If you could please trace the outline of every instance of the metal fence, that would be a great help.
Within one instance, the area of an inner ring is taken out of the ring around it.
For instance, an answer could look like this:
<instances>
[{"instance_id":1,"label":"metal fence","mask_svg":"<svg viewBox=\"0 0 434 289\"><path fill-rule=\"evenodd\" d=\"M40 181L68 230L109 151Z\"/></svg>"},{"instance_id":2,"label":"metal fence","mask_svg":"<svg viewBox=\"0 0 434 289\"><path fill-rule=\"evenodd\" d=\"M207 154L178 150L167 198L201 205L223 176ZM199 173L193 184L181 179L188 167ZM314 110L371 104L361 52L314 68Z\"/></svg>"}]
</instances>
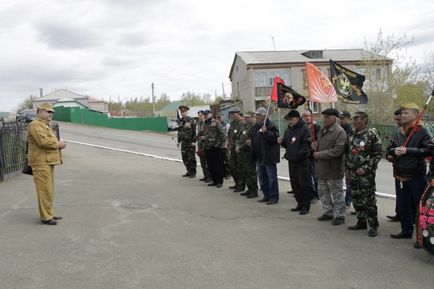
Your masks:
<instances>
[{"instance_id":1,"label":"metal fence","mask_svg":"<svg viewBox=\"0 0 434 289\"><path fill-rule=\"evenodd\" d=\"M8 177L15 175L20 172L23 167L24 163L26 159L26 137L27 139L26 122L18 120L13 122L5 122L3 118L0 121L0 182L4 181Z\"/></svg>"},{"instance_id":2,"label":"metal fence","mask_svg":"<svg viewBox=\"0 0 434 289\"><path fill-rule=\"evenodd\" d=\"M0 121L0 182L1 182L10 177L20 173L26 161L27 132L27 126L28 122L21 120L7 122L2 118ZM59 139L59 128L57 123L53 123L52 126Z\"/></svg>"}]
</instances>

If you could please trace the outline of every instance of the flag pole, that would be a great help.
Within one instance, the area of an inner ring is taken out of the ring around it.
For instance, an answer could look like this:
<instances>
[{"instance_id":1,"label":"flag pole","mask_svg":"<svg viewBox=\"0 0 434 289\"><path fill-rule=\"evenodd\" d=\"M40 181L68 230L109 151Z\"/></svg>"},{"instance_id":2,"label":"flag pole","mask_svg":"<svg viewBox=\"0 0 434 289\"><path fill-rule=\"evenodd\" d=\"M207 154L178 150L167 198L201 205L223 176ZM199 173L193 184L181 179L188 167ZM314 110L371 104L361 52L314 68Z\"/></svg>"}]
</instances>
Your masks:
<instances>
[{"instance_id":1,"label":"flag pole","mask_svg":"<svg viewBox=\"0 0 434 289\"><path fill-rule=\"evenodd\" d=\"M417 127L420 120L424 114L431 100L434 95L434 87L433 90L431 94L428 98L423 108L418 115L415 121L412 129L405 142L403 146L406 147L407 147Z\"/></svg>"},{"instance_id":2,"label":"flag pole","mask_svg":"<svg viewBox=\"0 0 434 289\"><path fill-rule=\"evenodd\" d=\"M270 96L269 103L267 109L267 110L264 122L263 127L265 127L267 118L268 118L270 108L272 100L271 101L271 97Z\"/></svg>"}]
</instances>

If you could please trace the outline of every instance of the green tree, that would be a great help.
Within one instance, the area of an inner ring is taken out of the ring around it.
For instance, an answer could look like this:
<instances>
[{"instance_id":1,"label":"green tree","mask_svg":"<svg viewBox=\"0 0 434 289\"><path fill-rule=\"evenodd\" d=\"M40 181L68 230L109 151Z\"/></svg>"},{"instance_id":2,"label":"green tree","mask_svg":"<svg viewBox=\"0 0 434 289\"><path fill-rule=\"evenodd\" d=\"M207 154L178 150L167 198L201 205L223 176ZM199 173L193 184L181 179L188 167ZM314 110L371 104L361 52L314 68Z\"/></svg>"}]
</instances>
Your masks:
<instances>
[{"instance_id":1,"label":"green tree","mask_svg":"<svg viewBox=\"0 0 434 289\"><path fill-rule=\"evenodd\" d=\"M368 96L370 102L364 108L374 122L381 123L386 123L391 122L393 111L406 102L412 101L419 104L423 103L423 96L427 89L427 84L426 77L422 74L419 66L413 61L406 56L405 48L414 41L412 38L408 38L405 34L399 38L393 35L385 36L380 29L375 43L367 43L365 40L365 51L363 58L362 65L366 79L364 89Z\"/></svg>"},{"instance_id":2,"label":"green tree","mask_svg":"<svg viewBox=\"0 0 434 289\"><path fill-rule=\"evenodd\" d=\"M32 95L30 96L21 103L19 104L17 108L17 112L18 112L24 109L32 109L33 107L33 99L34 97Z\"/></svg>"}]
</instances>

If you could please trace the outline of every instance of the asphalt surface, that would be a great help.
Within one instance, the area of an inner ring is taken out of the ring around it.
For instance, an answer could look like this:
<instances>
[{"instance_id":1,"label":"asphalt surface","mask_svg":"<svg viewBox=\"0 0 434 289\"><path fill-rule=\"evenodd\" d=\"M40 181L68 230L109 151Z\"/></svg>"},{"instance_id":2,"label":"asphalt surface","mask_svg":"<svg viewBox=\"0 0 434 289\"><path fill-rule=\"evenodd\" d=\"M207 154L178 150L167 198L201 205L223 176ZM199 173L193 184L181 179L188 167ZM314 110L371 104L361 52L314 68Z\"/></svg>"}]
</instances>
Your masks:
<instances>
[{"instance_id":1,"label":"asphalt surface","mask_svg":"<svg viewBox=\"0 0 434 289\"><path fill-rule=\"evenodd\" d=\"M434 281L434 259L424 251L413 249L413 240L392 240L388 234L399 232L399 224L386 222L384 215L393 211L395 201L379 198L380 224L379 237L369 238L366 231L351 232L345 227L356 222L354 216L348 214L345 226L333 226L328 222L320 222L315 219L321 214L320 204L313 205L310 215L301 216L288 210L295 206L295 200L281 189L281 201L276 206L268 206L242 197L226 188L233 182L226 181L222 189L210 188L196 179L181 178L185 168L180 163L70 143L63 153L64 165L56 167L56 188L55 207L58 215L65 217L57 226L42 225L39 220L34 186L31 176L20 175L0 183L0 289L114 288L119 289L144 288L232 288L236 289L275 288L289 289L316 288L405 288L432 289Z\"/></svg>"},{"instance_id":2,"label":"asphalt surface","mask_svg":"<svg viewBox=\"0 0 434 289\"><path fill-rule=\"evenodd\" d=\"M177 139L176 132L167 135L163 134L149 133L104 128L73 124L60 122L61 137L68 140L76 141L131 151L156 155L163 157L181 159L180 152L176 145ZM389 195L393 197L395 194L394 182L392 176L392 168L391 164L384 160L379 163L376 177L377 187L377 191L381 194ZM278 164L278 173L280 177L288 179L288 165L287 161L283 160ZM285 187L289 190L289 184ZM284 152L282 148L281 156Z\"/></svg>"}]
</instances>

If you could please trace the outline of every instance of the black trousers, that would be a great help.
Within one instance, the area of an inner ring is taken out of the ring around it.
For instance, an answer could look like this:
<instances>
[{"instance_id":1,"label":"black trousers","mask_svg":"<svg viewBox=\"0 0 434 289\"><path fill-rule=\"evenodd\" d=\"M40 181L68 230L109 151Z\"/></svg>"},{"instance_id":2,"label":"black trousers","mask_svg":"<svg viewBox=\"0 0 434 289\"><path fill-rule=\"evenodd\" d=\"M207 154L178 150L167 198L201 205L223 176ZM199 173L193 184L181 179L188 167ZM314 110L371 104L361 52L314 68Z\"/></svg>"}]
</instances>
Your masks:
<instances>
[{"instance_id":1,"label":"black trousers","mask_svg":"<svg viewBox=\"0 0 434 289\"><path fill-rule=\"evenodd\" d=\"M289 169L290 181L292 189L294 193L294 196L297 202L298 206L307 208L308 209L310 208L309 179L310 176L309 171L309 167L310 163L308 159L302 161L296 162L288 161Z\"/></svg>"},{"instance_id":2,"label":"black trousers","mask_svg":"<svg viewBox=\"0 0 434 289\"><path fill-rule=\"evenodd\" d=\"M222 151L220 148L214 147L210 149L207 149L205 153L207 161L208 167L208 169L211 175L211 177L214 183L219 184L223 184L224 168Z\"/></svg>"}]
</instances>

